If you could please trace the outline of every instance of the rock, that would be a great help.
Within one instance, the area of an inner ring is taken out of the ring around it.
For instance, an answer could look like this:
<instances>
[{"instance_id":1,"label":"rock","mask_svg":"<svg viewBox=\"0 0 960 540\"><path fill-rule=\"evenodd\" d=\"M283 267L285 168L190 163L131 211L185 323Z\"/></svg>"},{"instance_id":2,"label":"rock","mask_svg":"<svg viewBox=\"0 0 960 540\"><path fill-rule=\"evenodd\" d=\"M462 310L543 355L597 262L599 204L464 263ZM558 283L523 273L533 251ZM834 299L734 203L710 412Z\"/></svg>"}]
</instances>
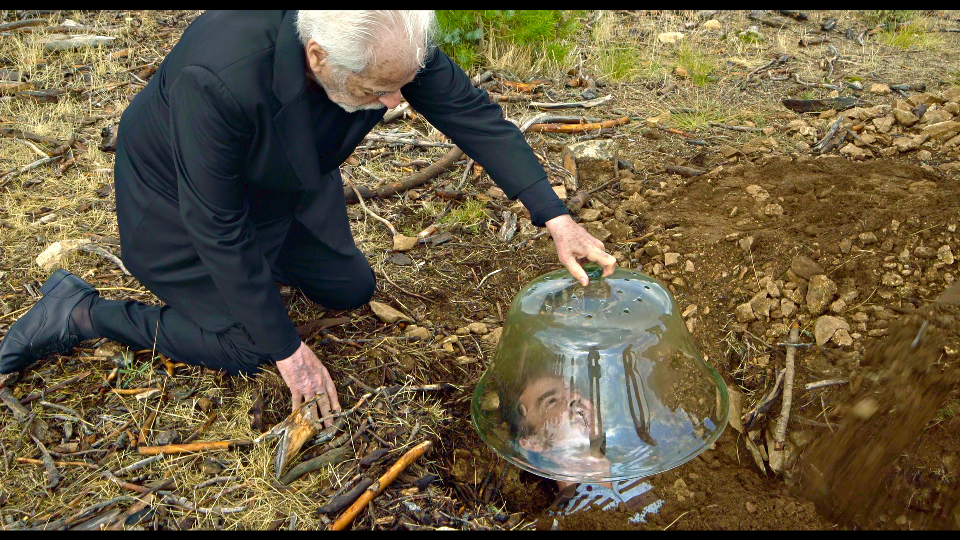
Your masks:
<instances>
[{"instance_id":1,"label":"rock","mask_svg":"<svg viewBox=\"0 0 960 540\"><path fill-rule=\"evenodd\" d=\"M901 286L905 283L903 277L896 273L892 272L888 272L883 275L881 279L881 283L886 286L891 287L896 287Z\"/></svg>"},{"instance_id":2,"label":"rock","mask_svg":"<svg viewBox=\"0 0 960 540\"><path fill-rule=\"evenodd\" d=\"M668 267L673 266L678 264L681 256L679 253L669 252L664 253L664 265Z\"/></svg>"},{"instance_id":3,"label":"rock","mask_svg":"<svg viewBox=\"0 0 960 540\"><path fill-rule=\"evenodd\" d=\"M631 237L632 233L632 228L629 226L615 219L611 219L604 223L604 227L610 234L610 240L616 242L625 240Z\"/></svg>"},{"instance_id":4,"label":"rock","mask_svg":"<svg viewBox=\"0 0 960 540\"><path fill-rule=\"evenodd\" d=\"M864 149L859 147L852 143L849 143L841 148L839 152L842 155L855 160L862 160L868 157L873 157L872 153Z\"/></svg>"},{"instance_id":5,"label":"rock","mask_svg":"<svg viewBox=\"0 0 960 540\"><path fill-rule=\"evenodd\" d=\"M489 331L487 325L481 322L473 322L466 326L467 330L472 334L479 335L486 335Z\"/></svg>"},{"instance_id":6,"label":"rock","mask_svg":"<svg viewBox=\"0 0 960 540\"><path fill-rule=\"evenodd\" d=\"M889 95L892 91L889 85L884 84L880 83L874 83L869 87L869 92L880 95Z\"/></svg>"},{"instance_id":7,"label":"rock","mask_svg":"<svg viewBox=\"0 0 960 540\"><path fill-rule=\"evenodd\" d=\"M718 152L720 152L725 158L729 159L735 156L744 154L741 151L729 145L723 145L718 148Z\"/></svg>"},{"instance_id":8,"label":"rock","mask_svg":"<svg viewBox=\"0 0 960 540\"><path fill-rule=\"evenodd\" d=\"M833 342L840 346L847 347L851 346L853 343L853 339L847 329L839 328L835 333L832 338Z\"/></svg>"},{"instance_id":9,"label":"rock","mask_svg":"<svg viewBox=\"0 0 960 540\"><path fill-rule=\"evenodd\" d=\"M944 101L949 101L953 102L960 101L960 86L956 85L946 89L942 92L941 96Z\"/></svg>"},{"instance_id":10,"label":"rock","mask_svg":"<svg viewBox=\"0 0 960 540\"><path fill-rule=\"evenodd\" d=\"M895 114L889 114L882 118L877 118L872 121L874 125L879 133L885 133L889 132L896 120Z\"/></svg>"},{"instance_id":11,"label":"rock","mask_svg":"<svg viewBox=\"0 0 960 540\"><path fill-rule=\"evenodd\" d=\"M842 298L837 300L830 304L829 310L833 313L837 314L841 314L845 312L847 308L847 304Z\"/></svg>"},{"instance_id":12,"label":"rock","mask_svg":"<svg viewBox=\"0 0 960 540\"><path fill-rule=\"evenodd\" d=\"M864 420L868 419L879 410L879 405L876 400L870 397L866 397L857 402L850 411L850 414L859 419Z\"/></svg>"},{"instance_id":13,"label":"rock","mask_svg":"<svg viewBox=\"0 0 960 540\"><path fill-rule=\"evenodd\" d=\"M899 109L893 109L892 112L897 122L905 127L909 127L919 122L919 118L911 112Z\"/></svg>"},{"instance_id":14,"label":"rock","mask_svg":"<svg viewBox=\"0 0 960 540\"><path fill-rule=\"evenodd\" d=\"M599 210L590 208L592 209L585 209L581 211L579 216L583 222L590 222L597 221L600 217L601 213Z\"/></svg>"},{"instance_id":15,"label":"rock","mask_svg":"<svg viewBox=\"0 0 960 540\"><path fill-rule=\"evenodd\" d=\"M475 459L471 452L463 448L454 450L453 463L451 472L454 478L459 482L464 483L476 484L483 478L477 478L475 463Z\"/></svg>"},{"instance_id":16,"label":"rock","mask_svg":"<svg viewBox=\"0 0 960 540\"><path fill-rule=\"evenodd\" d=\"M492 391L488 391L484 396L481 401L481 409L488 412L496 410L500 408L500 401L499 396L496 392Z\"/></svg>"},{"instance_id":17,"label":"rock","mask_svg":"<svg viewBox=\"0 0 960 540\"><path fill-rule=\"evenodd\" d=\"M596 238L602 242L606 241L612 234L606 229L597 221L584 223L583 227L586 231Z\"/></svg>"},{"instance_id":18,"label":"rock","mask_svg":"<svg viewBox=\"0 0 960 540\"><path fill-rule=\"evenodd\" d=\"M418 338L423 341L427 341L431 338L431 334L426 328L415 325L409 325L404 332L404 336L411 338Z\"/></svg>"},{"instance_id":19,"label":"rock","mask_svg":"<svg viewBox=\"0 0 960 540\"><path fill-rule=\"evenodd\" d=\"M49 246L41 253L36 257L36 264L42 269L49 272L64 265L69 255L80 249L84 244L89 244L91 240L83 238L81 239L71 239L55 242Z\"/></svg>"},{"instance_id":20,"label":"rock","mask_svg":"<svg viewBox=\"0 0 960 540\"><path fill-rule=\"evenodd\" d=\"M634 193L619 206L623 210L637 214L644 212L650 209L651 205L638 193Z\"/></svg>"},{"instance_id":21,"label":"rock","mask_svg":"<svg viewBox=\"0 0 960 540\"><path fill-rule=\"evenodd\" d=\"M929 139L938 140L944 140L949 139L958 134L960 134L960 121L949 120L932 124L925 127L921 130L921 136L926 135Z\"/></svg>"},{"instance_id":22,"label":"rock","mask_svg":"<svg viewBox=\"0 0 960 540\"><path fill-rule=\"evenodd\" d=\"M484 341L493 345L497 345L501 337L503 331L503 327L497 327L489 332L489 333L482 338Z\"/></svg>"},{"instance_id":23,"label":"rock","mask_svg":"<svg viewBox=\"0 0 960 540\"><path fill-rule=\"evenodd\" d=\"M917 152L916 158L920 161L930 161L932 158L932 154L929 150L922 149Z\"/></svg>"},{"instance_id":24,"label":"rock","mask_svg":"<svg viewBox=\"0 0 960 540\"><path fill-rule=\"evenodd\" d=\"M748 185L745 190L755 201L761 203L767 200L770 196L769 192L762 187L758 185Z\"/></svg>"},{"instance_id":25,"label":"rock","mask_svg":"<svg viewBox=\"0 0 960 540\"><path fill-rule=\"evenodd\" d=\"M943 98L932 93L926 92L912 95L907 100L911 105L916 106L920 104L932 105L941 104L945 101Z\"/></svg>"},{"instance_id":26,"label":"rock","mask_svg":"<svg viewBox=\"0 0 960 540\"><path fill-rule=\"evenodd\" d=\"M164 430L155 435L153 441L153 445L162 446L179 443L182 439L181 435L178 431L171 429Z\"/></svg>"},{"instance_id":27,"label":"rock","mask_svg":"<svg viewBox=\"0 0 960 540\"><path fill-rule=\"evenodd\" d=\"M814 334L818 346L822 346L833 337L837 330L842 329L849 331L850 327L846 321L838 317L827 315L823 315L818 318L815 323Z\"/></svg>"},{"instance_id":28,"label":"rock","mask_svg":"<svg viewBox=\"0 0 960 540\"><path fill-rule=\"evenodd\" d=\"M561 200L567 200L567 192L566 188L562 185L552 186L552 189Z\"/></svg>"},{"instance_id":29,"label":"rock","mask_svg":"<svg viewBox=\"0 0 960 540\"><path fill-rule=\"evenodd\" d=\"M386 304L374 301L370 301L369 304L371 309L378 318L385 323L392 324L403 321L413 322L413 319L392 307Z\"/></svg>"},{"instance_id":30,"label":"rock","mask_svg":"<svg viewBox=\"0 0 960 540\"><path fill-rule=\"evenodd\" d=\"M744 252L749 253L753 248L755 244L755 237L751 235L740 239L737 243Z\"/></svg>"},{"instance_id":31,"label":"rock","mask_svg":"<svg viewBox=\"0 0 960 540\"><path fill-rule=\"evenodd\" d=\"M740 305L735 308L735 316L739 322L750 322L756 319L751 303L747 302Z\"/></svg>"},{"instance_id":32,"label":"rock","mask_svg":"<svg viewBox=\"0 0 960 540\"><path fill-rule=\"evenodd\" d=\"M797 310L797 305L792 301L788 299L781 299L780 310L784 318L788 318Z\"/></svg>"},{"instance_id":33,"label":"rock","mask_svg":"<svg viewBox=\"0 0 960 540\"><path fill-rule=\"evenodd\" d=\"M806 300L808 309L812 315L820 315L826 308L832 300L837 290L837 285L831 280L824 275L820 274L810 277Z\"/></svg>"},{"instance_id":34,"label":"rock","mask_svg":"<svg viewBox=\"0 0 960 540\"><path fill-rule=\"evenodd\" d=\"M566 145L567 151L577 160L594 160L611 161L616 157L618 149L616 141L612 140L592 140Z\"/></svg>"},{"instance_id":35,"label":"rock","mask_svg":"<svg viewBox=\"0 0 960 540\"><path fill-rule=\"evenodd\" d=\"M751 514L755 513L757 510L757 506L751 502L746 500L745 504L745 508L748 513Z\"/></svg>"},{"instance_id":36,"label":"rock","mask_svg":"<svg viewBox=\"0 0 960 540\"><path fill-rule=\"evenodd\" d=\"M393 237L393 250L399 252L405 252L414 248L418 241L418 237L410 237L398 234Z\"/></svg>"},{"instance_id":37,"label":"rock","mask_svg":"<svg viewBox=\"0 0 960 540\"><path fill-rule=\"evenodd\" d=\"M413 264L413 261L406 254L401 252L393 255L390 259L390 263L401 266L409 266ZM513 215L512 213L508 212L508 214Z\"/></svg>"},{"instance_id":38,"label":"rock","mask_svg":"<svg viewBox=\"0 0 960 540\"><path fill-rule=\"evenodd\" d=\"M860 242L863 246L867 246L878 242L878 239L874 232L864 232L859 235L858 238Z\"/></svg>"},{"instance_id":39,"label":"rock","mask_svg":"<svg viewBox=\"0 0 960 540\"><path fill-rule=\"evenodd\" d=\"M765 206L763 211L765 215L773 217L778 217L784 215L784 208L779 204L773 203Z\"/></svg>"},{"instance_id":40,"label":"rock","mask_svg":"<svg viewBox=\"0 0 960 540\"><path fill-rule=\"evenodd\" d=\"M87 48L94 48L109 45L117 38L112 37L84 34L76 34L72 35L66 34L56 33L50 34L44 38L36 41L36 43L41 43L46 51L52 51L75 50Z\"/></svg>"},{"instance_id":41,"label":"rock","mask_svg":"<svg viewBox=\"0 0 960 540\"><path fill-rule=\"evenodd\" d=\"M201 472L206 475L211 476L217 475L223 470L223 466L216 461L209 458L203 460L201 467Z\"/></svg>"},{"instance_id":42,"label":"rock","mask_svg":"<svg viewBox=\"0 0 960 540\"><path fill-rule=\"evenodd\" d=\"M918 149L928 138L928 135L922 134L910 138L906 137L899 137L893 140L893 144L899 152L907 152Z\"/></svg>"},{"instance_id":43,"label":"rock","mask_svg":"<svg viewBox=\"0 0 960 540\"><path fill-rule=\"evenodd\" d=\"M681 66L676 66L674 70L674 73L677 77L682 78L687 78L689 77L689 73L686 69Z\"/></svg>"},{"instance_id":44,"label":"rock","mask_svg":"<svg viewBox=\"0 0 960 540\"><path fill-rule=\"evenodd\" d=\"M937 251L928 246L917 246L914 251L914 253L917 257L925 259L932 259L937 257Z\"/></svg>"},{"instance_id":45,"label":"rock","mask_svg":"<svg viewBox=\"0 0 960 540\"><path fill-rule=\"evenodd\" d=\"M946 265L952 265L955 261L955 259L950 246L945 244L939 248L937 252L937 256L938 260Z\"/></svg>"},{"instance_id":46,"label":"rock","mask_svg":"<svg viewBox=\"0 0 960 540\"><path fill-rule=\"evenodd\" d=\"M703 23L700 27L706 30L720 30L722 27L721 23L716 19L712 19Z\"/></svg>"},{"instance_id":47,"label":"rock","mask_svg":"<svg viewBox=\"0 0 960 540\"><path fill-rule=\"evenodd\" d=\"M752 154L766 152L779 147L775 140L769 137L760 137L748 141L741 149L744 154Z\"/></svg>"},{"instance_id":48,"label":"rock","mask_svg":"<svg viewBox=\"0 0 960 540\"><path fill-rule=\"evenodd\" d=\"M621 179L620 186L621 190L624 195L632 195L637 194L643 191L645 187L642 181L638 180L630 179Z\"/></svg>"},{"instance_id":49,"label":"rock","mask_svg":"<svg viewBox=\"0 0 960 540\"><path fill-rule=\"evenodd\" d=\"M684 39L684 34L677 32L665 32L658 35L658 41L662 43L669 44L675 44Z\"/></svg>"},{"instance_id":50,"label":"rock","mask_svg":"<svg viewBox=\"0 0 960 540\"><path fill-rule=\"evenodd\" d=\"M790 268L794 273L803 278L809 280L813 275L822 274L825 272L821 266L811 259L803 255L797 255L792 259Z\"/></svg>"}]
</instances>

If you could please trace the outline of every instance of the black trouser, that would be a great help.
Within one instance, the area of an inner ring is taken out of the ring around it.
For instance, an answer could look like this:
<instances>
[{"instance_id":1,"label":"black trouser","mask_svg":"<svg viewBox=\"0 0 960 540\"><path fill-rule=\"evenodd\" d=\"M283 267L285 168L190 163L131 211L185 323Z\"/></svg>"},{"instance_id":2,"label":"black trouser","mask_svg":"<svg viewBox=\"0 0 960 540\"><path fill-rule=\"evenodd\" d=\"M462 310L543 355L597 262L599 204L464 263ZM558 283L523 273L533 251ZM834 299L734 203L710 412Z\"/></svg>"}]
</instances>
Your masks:
<instances>
[{"instance_id":1,"label":"black trouser","mask_svg":"<svg viewBox=\"0 0 960 540\"><path fill-rule=\"evenodd\" d=\"M254 349L241 327L233 326L218 332L207 331L170 306L153 306L133 301L117 301L97 299L90 308L91 318L98 335L141 349L155 349L177 362L204 366L234 374L243 373L252 374L269 359ZM272 266L274 278L279 282L298 287L309 299L331 309L354 309L370 301L375 288L374 273L362 253L347 257L334 252L317 240L294 219Z\"/></svg>"}]
</instances>

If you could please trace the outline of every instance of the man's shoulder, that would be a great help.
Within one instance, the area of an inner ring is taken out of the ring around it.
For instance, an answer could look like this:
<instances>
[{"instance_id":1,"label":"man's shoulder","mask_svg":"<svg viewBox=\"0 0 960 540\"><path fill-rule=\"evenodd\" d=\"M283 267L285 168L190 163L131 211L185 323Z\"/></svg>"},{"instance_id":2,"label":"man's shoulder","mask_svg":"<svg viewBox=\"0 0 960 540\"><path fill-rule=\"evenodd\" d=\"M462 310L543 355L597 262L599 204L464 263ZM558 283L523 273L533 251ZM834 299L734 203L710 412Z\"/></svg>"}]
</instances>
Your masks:
<instances>
[{"instance_id":1,"label":"man's shoulder","mask_svg":"<svg viewBox=\"0 0 960 540\"><path fill-rule=\"evenodd\" d=\"M196 19L184 33L177 45L183 55L183 64L201 66L215 73L219 73L260 54L271 54L276 45L276 40L286 12L277 10L219 10L206 12Z\"/></svg>"}]
</instances>

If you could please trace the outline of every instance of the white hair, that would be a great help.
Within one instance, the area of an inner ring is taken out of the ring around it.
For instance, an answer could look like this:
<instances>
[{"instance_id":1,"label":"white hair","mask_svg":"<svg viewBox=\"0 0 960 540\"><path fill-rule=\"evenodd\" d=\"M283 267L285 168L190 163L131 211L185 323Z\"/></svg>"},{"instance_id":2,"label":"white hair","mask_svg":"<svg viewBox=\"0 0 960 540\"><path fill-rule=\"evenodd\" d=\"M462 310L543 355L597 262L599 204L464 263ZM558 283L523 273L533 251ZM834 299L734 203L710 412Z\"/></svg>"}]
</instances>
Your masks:
<instances>
[{"instance_id":1,"label":"white hair","mask_svg":"<svg viewBox=\"0 0 960 540\"><path fill-rule=\"evenodd\" d=\"M436 28L436 16L433 10L298 10L296 24L299 37L304 46L312 39L328 53L331 66L355 73L362 73L367 65L375 60L383 47L400 53L401 62L406 62L411 71L423 67L426 62L431 40Z\"/></svg>"}]
</instances>

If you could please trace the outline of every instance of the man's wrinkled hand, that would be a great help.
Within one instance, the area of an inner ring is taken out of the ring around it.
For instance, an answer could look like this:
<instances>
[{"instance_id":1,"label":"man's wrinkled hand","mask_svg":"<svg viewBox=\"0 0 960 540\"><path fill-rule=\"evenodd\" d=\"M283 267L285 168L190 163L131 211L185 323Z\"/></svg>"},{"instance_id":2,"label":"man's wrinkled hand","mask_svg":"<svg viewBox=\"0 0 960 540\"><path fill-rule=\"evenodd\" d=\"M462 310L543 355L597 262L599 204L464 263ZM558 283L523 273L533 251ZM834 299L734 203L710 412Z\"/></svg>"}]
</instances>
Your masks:
<instances>
[{"instance_id":1,"label":"man's wrinkled hand","mask_svg":"<svg viewBox=\"0 0 960 540\"><path fill-rule=\"evenodd\" d=\"M339 412L341 408L335 386L327 370L310 348L301 342L300 346L292 356L283 360L277 361L278 370L291 392L292 396L292 407L295 411L300 405L316 396L320 396L318 402L320 418L324 419L324 426L329 428L332 424L332 414Z\"/></svg>"},{"instance_id":2,"label":"man's wrinkled hand","mask_svg":"<svg viewBox=\"0 0 960 540\"><path fill-rule=\"evenodd\" d=\"M582 262L590 261L599 264L603 269L603 276L610 276L616 268L616 259L605 251L603 243L591 235L568 215L562 215L549 220L545 224L554 240L560 262L566 267L573 277L584 286L589 285L589 278L581 266Z\"/></svg>"}]
</instances>

